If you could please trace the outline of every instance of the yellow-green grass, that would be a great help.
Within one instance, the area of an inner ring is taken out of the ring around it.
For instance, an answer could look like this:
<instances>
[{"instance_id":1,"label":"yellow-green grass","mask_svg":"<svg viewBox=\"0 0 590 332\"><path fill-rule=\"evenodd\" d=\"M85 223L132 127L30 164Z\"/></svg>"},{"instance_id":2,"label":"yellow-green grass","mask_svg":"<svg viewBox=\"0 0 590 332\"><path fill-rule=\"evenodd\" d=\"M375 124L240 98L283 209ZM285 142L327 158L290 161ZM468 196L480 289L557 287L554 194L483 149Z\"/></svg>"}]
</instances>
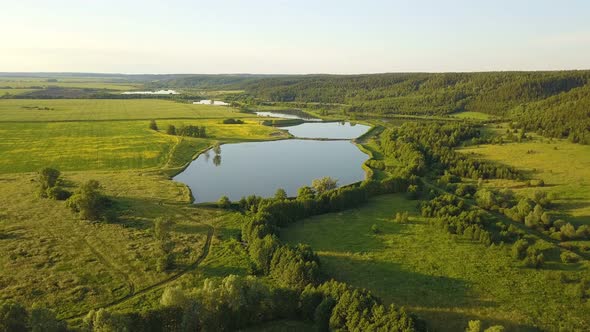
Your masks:
<instances>
[{"instance_id":1,"label":"yellow-green grass","mask_svg":"<svg viewBox=\"0 0 590 332\"><path fill-rule=\"evenodd\" d=\"M88 179L97 179L104 188L104 192L116 202L119 219L116 223L93 223L81 220L66 207L64 202L38 198L36 194L36 184L32 174L0 175L0 267L0 300L13 299L29 305L38 303L54 310L62 317L68 317L106 304L112 301L166 279L188 266L202 254L209 223L223 217L220 211L194 207L189 204L189 195L186 187L156 173L120 172L82 172L65 174L65 179L72 187ZM155 267L159 253L158 244L151 232L153 220L162 216L175 221L171 236L175 244L176 269L168 273L158 272Z\"/></svg>"},{"instance_id":2,"label":"yellow-green grass","mask_svg":"<svg viewBox=\"0 0 590 332\"><path fill-rule=\"evenodd\" d=\"M557 262L551 262L551 267L539 270L527 268L510 258L510 246L493 246L488 248L481 244L452 236L432 225L418 216L416 201L409 201L400 195L388 195L374 198L366 205L358 209L310 218L296 223L281 231L281 238L291 243L309 243L320 256L322 271L328 276L361 287L365 287L388 302L404 306L426 319L435 331L463 331L470 319L480 319L487 325L502 324L510 331L527 331L535 326L545 330L558 330L561 321L585 331L589 328L590 303L581 301L573 295L575 283L562 283L560 278L579 278L580 274L588 273L587 267L580 265L567 265ZM406 224L393 223L395 212L410 211L410 222ZM381 233L375 234L370 230L373 224L377 225Z\"/></svg>"},{"instance_id":3,"label":"yellow-green grass","mask_svg":"<svg viewBox=\"0 0 590 332\"><path fill-rule=\"evenodd\" d=\"M256 121L250 121L242 125L223 125L220 120L190 120L158 121L161 133L148 129L149 121L145 121L111 121L14 123L0 123L0 155L0 173L32 172L46 166L52 166L64 171L79 170L97 170L140 169L166 166L177 167L186 163L200 150L214 141L258 140L273 139L287 136L277 128L262 126ZM208 139L183 138L182 141L189 141L195 144L181 144L179 150L175 148L181 138L168 135L163 132L168 124L183 125L193 124L207 127ZM193 146L196 150L190 151Z\"/></svg>"},{"instance_id":4,"label":"yellow-green grass","mask_svg":"<svg viewBox=\"0 0 590 332\"><path fill-rule=\"evenodd\" d=\"M251 114L240 113L229 107L206 105L196 105L163 100L147 99L123 99L119 100L97 99L57 99L53 100L33 99L5 99L0 101L0 122L7 121L69 121L92 120L122 120L145 119L196 118L221 118L252 117Z\"/></svg>"},{"instance_id":5,"label":"yellow-green grass","mask_svg":"<svg viewBox=\"0 0 590 332\"><path fill-rule=\"evenodd\" d=\"M57 82L49 82L48 79L36 78L0 78L0 87L24 88L39 87L45 88L55 86L67 88L102 89L124 91L129 91L136 90L142 86L141 84L136 84L125 82L117 82L113 80L93 79L89 78L71 79L57 79Z\"/></svg>"},{"instance_id":6,"label":"yellow-green grass","mask_svg":"<svg viewBox=\"0 0 590 332\"><path fill-rule=\"evenodd\" d=\"M590 146L570 143L564 140L549 140L536 137L531 141L526 141L522 143L512 143L500 145L482 145L478 147L471 147L458 150L475 157L498 162L515 167L525 172L532 179L542 179L545 183L545 187L527 187L524 182L500 180L489 181L489 185L497 187L507 187L522 195L531 196L537 191L545 191L556 196L557 209L564 213L566 220L575 224L590 224Z\"/></svg>"},{"instance_id":7,"label":"yellow-green grass","mask_svg":"<svg viewBox=\"0 0 590 332\"><path fill-rule=\"evenodd\" d=\"M462 119L487 120L491 119L494 117L492 115L480 112L466 111L463 112L453 113L450 116Z\"/></svg>"},{"instance_id":8,"label":"yellow-green grass","mask_svg":"<svg viewBox=\"0 0 590 332\"><path fill-rule=\"evenodd\" d=\"M4 89L0 88L0 97L6 96L7 95L14 96L23 94L28 93L34 91L36 91L36 89L17 88L18 89Z\"/></svg>"}]
</instances>

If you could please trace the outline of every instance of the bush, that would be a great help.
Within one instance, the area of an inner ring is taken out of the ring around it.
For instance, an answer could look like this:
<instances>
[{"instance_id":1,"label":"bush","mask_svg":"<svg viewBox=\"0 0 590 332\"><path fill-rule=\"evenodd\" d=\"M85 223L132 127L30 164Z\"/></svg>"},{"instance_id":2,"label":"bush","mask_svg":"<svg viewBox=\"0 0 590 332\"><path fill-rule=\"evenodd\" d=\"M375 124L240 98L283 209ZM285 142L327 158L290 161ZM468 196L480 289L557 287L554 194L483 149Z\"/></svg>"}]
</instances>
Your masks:
<instances>
[{"instance_id":1,"label":"bush","mask_svg":"<svg viewBox=\"0 0 590 332\"><path fill-rule=\"evenodd\" d=\"M69 198L72 194L68 191L59 186L53 186L55 187L48 188L46 192L47 192L46 196L51 199L58 200L65 200Z\"/></svg>"},{"instance_id":2,"label":"bush","mask_svg":"<svg viewBox=\"0 0 590 332\"><path fill-rule=\"evenodd\" d=\"M575 263L579 261L580 257L574 253L570 251L564 251L560 254L560 258L563 263Z\"/></svg>"},{"instance_id":3,"label":"bush","mask_svg":"<svg viewBox=\"0 0 590 332\"><path fill-rule=\"evenodd\" d=\"M170 124L171 125L168 125L166 132L169 135L175 135L177 134L176 129L176 127L175 126Z\"/></svg>"},{"instance_id":4,"label":"bush","mask_svg":"<svg viewBox=\"0 0 590 332\"><path fill-rule=\"evenodd\" d=\"M515 242L512 247L512 256L514 259L521 260L525 258L527 253L528 246L528 242L524 239L520 239Z\"/></svg>"},{"instance_id":5,"label":"bush","mask_svg":"<svg viewBox=\"0 0 590 332\"><path fill-rule=\"evenodd\" d=\"M38 173L39 189L39 193L41 197L47 197L48 191L49 189L54 187L58 185L60 176L60 171L56 169L52 168L42 168Z\"/></svg>"},{"instance_id":6,"label":"bush","mask_svg":"<svg viewBox=\"0 0 590 332\"><path fill-rule=\"evenodd\" d=\"M79 190L67 200L66 205L71 208L74 212L78 212L81 219L97 221L105 214L107 206L110 205L110 200L100 192L100 185L98 181L94 180L89 180L81 186Z\"/></svg>"},{"instance_id":7,"label":"bush","mask_svg":"<svg viewBox=\"0 0 590 332\"><path fill-rule=\"evenodd\" d=\"M158 131L158 127L156 122L155 120L151 120L149 125L149 129L156 131Z\"/></svg>"},{"instance_id":8,"label":"bush","mask_svg":"<svg viewBox=\"0 0 590 332\"><path fill-rule=\"evenodd\" d=\"M375 224L374 223L371 227L371 231L375 234L381 233L380 232L380 231L379 227Z\"/></svg>"},{"instance_id":9,"label":"bush","mask_svg":"<svg viewBox=\"0 0 590 332\"><path fill-rule=\"evenodd\" d=\"M227 196L223 196L218 200L217 205L218 207L223 209L227 209L231 207L231 202Z\"/></svg>"},{"instance_id":10,"label":"bush","mask_svg":"<svg viewBox=\"0 0 590 332\"><path fill-rule=\"evenodd\" d=\"M239 119L229 118L227 119L225 119L221 122L224 124L244 124L244 121Z\"/></svg>"}]
</instances>

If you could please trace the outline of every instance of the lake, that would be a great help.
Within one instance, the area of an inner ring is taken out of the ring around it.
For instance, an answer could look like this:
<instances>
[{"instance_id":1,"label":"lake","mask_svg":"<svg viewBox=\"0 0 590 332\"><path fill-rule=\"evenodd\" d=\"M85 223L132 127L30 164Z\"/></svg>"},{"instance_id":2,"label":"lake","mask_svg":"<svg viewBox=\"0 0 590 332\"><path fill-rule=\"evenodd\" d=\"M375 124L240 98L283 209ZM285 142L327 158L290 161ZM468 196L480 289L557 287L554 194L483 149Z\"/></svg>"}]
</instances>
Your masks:
<instances>
[{"instance_id":1,"label":"lake","mask_svg":"<svg viewBox=\"0 0 590 332\"><path fill-rule=\"evenodd\" d=\"M285 127L279 127L288 130L292 135L298 138L334 139L352 139L358 137L367 132L370 128L369 126L347 122L315 122L311 123L303 123L298 125Z\"/></svg>"},{"instance_id":2,"label":"lake","mask_svg":"<svg viewBox=\"0 0 590 332\"><path fill-rule=\"evenodd\" d=\"M295 196L299 187L311 184L312 180L326 176L330 176L337 179L340 186L364 180L366 174L360 165L369 157L348 141L322 141L293 139L279 141L226 144L221 146L221 153L217 156L212 149L201 155L188 166L183 172L176 176L173 180L188 184L197 202L208 202L217 201L222 195L226 195L233 201L252 194L267 197L273 196L277 188L283 188L289 196Z\"/></svg>"},{"instance_id":3,"label":"lake","mask_svg":"<svg viewBox=\"0 0 590 332\"><path fill-rule=\"evenodd\" d=\"M279 118L292 119L301 119L307 121L322 121L321 119L312 117L307 115L306 113L301 111L297 112L289 113L284 113L269 111L259 111L255 112L258 116L265 117Z\"/></svg>"}]
</instances>

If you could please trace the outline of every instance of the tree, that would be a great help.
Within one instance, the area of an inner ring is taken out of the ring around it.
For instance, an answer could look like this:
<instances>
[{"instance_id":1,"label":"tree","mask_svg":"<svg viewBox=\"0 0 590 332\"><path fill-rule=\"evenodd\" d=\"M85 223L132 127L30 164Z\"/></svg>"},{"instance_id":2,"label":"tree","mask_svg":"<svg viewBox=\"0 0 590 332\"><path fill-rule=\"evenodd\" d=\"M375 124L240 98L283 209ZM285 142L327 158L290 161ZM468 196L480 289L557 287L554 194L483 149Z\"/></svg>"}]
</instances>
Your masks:
<instances>
[{"instance_id":1,"label":"tree","mask_svg":"<svg viewBox=\"0 0 590 332\"><path fill-rule=\"evenodd\" d=\"M174 307L178 307L182 308L186 306L189 302L189 300L181 289L173 287L167 287L164 291L161 298L160 302L163 306Z\"/></svg>"},{"instance_id":2,"label":"tree","mask_svg":"<svg viewBox=\"0 0 590 332\"><path fill-rule=\"evenodd\" d=\"M528 246L528 242L524 239L520 239L515 242L512 247L512 255L514 259L521 260L525 258L527 253Z\"/></svg>"},{"instance_id":3,"label":"tree","mask_svg":"<svg viewBox=\"0 0 590 332\"><path fill-rule=\"evenodd\" d=\"M337 180L330 177L324 177L322 178L313 180L312 182L312 186L318 195L333 189L337 188Z\"/></svg>"},{"instance_id":4,"label":"tree","mask_svg":"<svg viewBox=\"0 0 590 332\"><path fill-rule=\"evenodd\" d=\"M102 308L98 310L92 310L84 317L83 322L84 327L89 331L98 332L107 332L120 331L122 332L130 330L127 327L128 323L126 321L122 316L112 313L106 309Z\"/></svg>"},{"instance_id":5,"label":"tree","mask_svg":"<svg viewBox=\"0 0 590 332\"><path fill-rule=\"evenodd\" d=\"M278 188L274 196L275 200L282 201L287 199L287 194L285 190L281 188Z\"/></svg>"},{"instance_id":6,"label":"tree","mask_svg":"<svg viewBox=\"0 0 590 332\"><path fill-rule=\"evenodd\" d=\"M465 331L466 332L481 332L482 326L481 321L479 320L471 320L468 322L468 326Z\"/></svg>"},{"instance_id":7,"label":"tree","mask_svg":"<svg viewBox=\"0 0 590 332\"><path fill-rule=\"evenodd\" d=\"M67 331L67 325L64 321L57 320L55 313L47 309L38 307L34 307L31 311L30 316L30 324L31 332L63 332Z\"/></svg>"},{"instance_id":8,"label":"tree","mask_svg":"<svg viewBox=\"0 0 590 332\"><path fill-rule=\"evenodd\" d=\"M67 200L66 204L74 211L79 213L81 219L90 220L99 220L100 216L105 216L105 210L110 201L100 192L101 188L99 182L95 180L89 180L81 186L79 190Z\"/></svg>"},{"instance_id":9,"label":"tree","mask_svg":"<svg viewBox=\"0 0 590 332\"><path fill-rule=\"evenodd\" d=\"M158 127L156 122L155 120L151 120L149 125L149 129L156 131L158 131Z\"/></svg>"},{"instance_id":10,"label":"tree","mask_svg":"<svg viewBox=\"0 0 590 332\"><path fill-rule=\"evenodd\" d=\"M27 327L28 317L28 313L26 309L20 304L12 301L1 303L0 308L0 332L24 332L28 331L28 325Z\"/></svg>"},{"instance_id":11,"label":"tree","mask_svg":"<svg viewBox=\"0 0 590 332\"><path fill-rule=\"evenodd\" d=\"M38 173L38 180L40 184L40 195L43 197L47 197L47 190L57 185L60 175L61 174L59 170L52 168L42 168Z\"/></svg>"},{"instance_id":12,"label":"tree","mask_svg":"<svg viewBox=\"0 0 590 332\"><path fill-rule=\"evenodd\" d=\"M161 273L170 269L174 266L174 256L172 252L174 248L174 242L171 240L170 231L174 223L169 219L159 217L154 220L154 224L153 229L154 236L159 243L160 255L157 259L156 266L156 270Z\"/></svg>"},{"instance_id":13,"label":"tree","mask_svg":"<svg viewBox=\"0 0 590 332\"><path fill-rule=\"evenodd\" d=\"M317 330L322 332L326 331L330 331L330 318L332 314L332 310L336 304L336 301L330 297L326 297L317 307L314 313L314 321L317 327Z\"/></svg>"},{"instance_id":14,"label":"tree","mask_svg":"<svg viewBox=\"0 0 590 332\"><path fill-rule=\"evenodd\" d=\"M217 203L218 207L223 209L227 209L231 207L231 202L228 197L224 195L225 196L221 196Z\"/></svg>"},{"instance_id":15,"label":"tree","mask_svg":"<svg viewBox=\"0 0 590 332\"><path fill-rule=\"evenodd\" d=\"M166 133L169 135L175 135L177 134L175 125L169 124L167 128Z\"/></svg>"},{"instance_id":16,"label":"tree","mask_svg":"<svg viewBox=\"0 0 590 332\"><path fill-rule=\"evenodd\" d=\"M304 186L300 188L299 187L297 195L297 199L313 199L315 196L315 194L312 188L308 186Z\"/></svg>"}]
</instances>

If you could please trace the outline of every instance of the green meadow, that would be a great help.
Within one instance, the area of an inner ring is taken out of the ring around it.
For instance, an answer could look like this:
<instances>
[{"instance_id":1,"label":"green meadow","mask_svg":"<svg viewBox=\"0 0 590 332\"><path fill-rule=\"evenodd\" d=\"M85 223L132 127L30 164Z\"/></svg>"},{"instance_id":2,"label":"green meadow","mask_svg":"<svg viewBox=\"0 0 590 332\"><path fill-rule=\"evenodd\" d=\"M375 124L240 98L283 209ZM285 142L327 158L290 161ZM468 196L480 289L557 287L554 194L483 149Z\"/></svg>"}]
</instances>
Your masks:
<instances>
[{"instance_id":1,"label":"green meadow","mask_svg":"<svg viewBox=\"0 0 590 332\"><path fill-rule=\"evenodd\" d=\"M489 185L499 188L509 188L522 195L531 196L537 191L545 191L555 197L554 201L557 205L557 209L563 213L562 217L576 225L583 224L590 224L590 146L570 143L564 140L548 140L534 136L531 140L520 143L509 143L501 145L484 145L460 149L463 152L477 158L485 159L512 166L523 171L530 178L544 180L545 186L541 187L528 187L525 182L500 180L489 181Z\"/></svg>"},{"instance_id":2,"label":"green meadow","mask_svg":"<svg viewBox=\"0 0 590 332\"><path fill-rule=\"evenodd\" d=\"M590 304L579 300L574 294L575 284L567 280L580 279L586 269L576 264L551 263L551 267L538 270L525 267L510 256L510 246L495 246L489 247L451 235L431 225L417 213L418 202L408 200L400 195L388 195L371 199L370 203L358 209L314 217L299 222L282 230L281 238L293 244L300 243L310 244L321 257L321 271L326 275L359 287L365 287L388 302L402 305L426 319L431 329L438 331L462 331L469 320L480 319L487 326L500 323L509 331L559 330L560 326L572 331L573 327L589 329ZM395 212L410 212L409 223L394 223ZM378 234L371 230L374 224L379 229Z\"/></svg>"},{"instance_id":3,"label":"green meadow","mask_svg":"<svg viewBox=\"0 0 590 332\"><path fill-rule=\"evenodd\" d=\"M148 119L193 119L239 117L252 117L252 114L240 113L230 108L210 105L196 105L156 99L123 99L119 100L99 99L5 99L0 101L0 122L6 122L11 121L15 122L62 121L125 120Z\"/></svg>"},{"instance_id":4,"label":"green meadow","mask_svg":"<svg viewBox=\"0 0 590 332\"><path fill-rule=\"evenodd\" d=\"M0 285L2 289L0 300L12 299L28 305L37 304L55 310L60 318L68 318L76 326L78 318L90 310L103 307L130 310L137 307L147 309L157 306L162 291L166 286L201 283L207 277L246 273L248 266L247 256L239 243L233 240L239 233L239 221L226 211L193 205L188 187L170 180L170 176L178 171L198 153L215 144L247 140L269 140L286 137L286 132L272 127L261 126L258 119L226 107L184 104L158 100L0 100L0 245ZM105 194L114 201L118 221L97 223L80 220L63 202L38 197L36 171L44 167L54 167L61 170L65 188L73 192L83 182L92 179L99 181ZM155 268L160 250L152 232L154 220L159 217L173 221L171 238L174 243L174 268L162 273ZM167 125L197 125L207 127L207 138L195 138L166 135ZM245 119L245 123L238 125L221 124L228 117ZM150 119L155 119L159 127L158 132L148 128Z\"/></svg>"}]
</instances>

